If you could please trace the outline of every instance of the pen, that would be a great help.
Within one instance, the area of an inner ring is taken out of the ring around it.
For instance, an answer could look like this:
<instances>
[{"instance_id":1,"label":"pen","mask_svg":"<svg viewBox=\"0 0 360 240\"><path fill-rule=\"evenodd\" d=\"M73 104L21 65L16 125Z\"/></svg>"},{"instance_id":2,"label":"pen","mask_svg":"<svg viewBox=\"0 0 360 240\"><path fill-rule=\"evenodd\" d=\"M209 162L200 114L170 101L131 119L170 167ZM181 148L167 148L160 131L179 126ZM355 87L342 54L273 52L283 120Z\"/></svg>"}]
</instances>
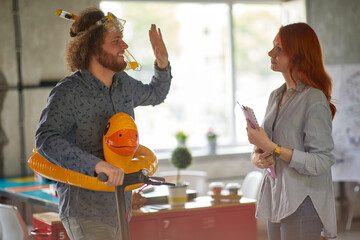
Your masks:
<instances>
[{"instance_id":1,"label":"pen","mask_svg":"<svg viewBox=\"0 0 360 240\"><path fill-rule=\"evenodd\" d=\"M273 155L271 154L269 154L269 155L264 158L266 159L268 158Z\"/></svg>"}]
</instances>

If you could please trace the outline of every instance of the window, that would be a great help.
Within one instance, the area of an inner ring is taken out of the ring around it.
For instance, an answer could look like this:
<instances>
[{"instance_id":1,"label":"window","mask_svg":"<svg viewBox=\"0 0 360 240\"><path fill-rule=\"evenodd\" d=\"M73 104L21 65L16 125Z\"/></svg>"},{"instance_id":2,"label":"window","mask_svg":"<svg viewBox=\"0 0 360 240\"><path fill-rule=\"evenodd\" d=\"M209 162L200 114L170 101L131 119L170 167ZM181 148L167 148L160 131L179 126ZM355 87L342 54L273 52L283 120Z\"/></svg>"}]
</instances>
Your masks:
<instances>
[{"instance_id":1,"label":"window","mask_svg":"<svg viewBox=\"0 0 360 240\"><path fill-rule=\"evenodd\" d=\"M278 87L284 83L283 78L277 73L270 70L270 59L267 53L273 48L273 40L280 26L280 20L281 10L280 5L264 5L234 4L233 10L234 28L234 44L235 80L235 96L237 101L242 104L253 108L260 125L264 116L270 91ZM244 132L246 125L243 115L239 107L235 109L236 121L237 143L247 142L247 136Z\"/></svg>"},{"instance_id":2,"label":"window","mask_svg":"<svg viewBox=\"0 0 360 240\"><path fill-rule=\"evenodd\" d=\"M270 72L270 58L266 55L272 47L272 42L281 24L282 4L251 4L211 3L133 2L102 1L100 7L105 13L110 11L119 17L126 20L124 31L124 39L129 46L129 50L143 67L140 72L128 71L129 75L144 82L149 82L153 72L154 57L148 37L148 32L151 23L155 23L161 29L169 54L169 60L171 61L173 78L170 92L164 103L155 107L138 107L135 111L136 121L140 135L140 143L154 149L172 149L176 144L175 133L182 130L189 135L187 145L192 148L201 148L207 145L206 133L211 128L219 135L218 144L224 146L231 146L243 144L248 144L245 130L245 121L240 110L236 105L236 100L253 108L260 123L262 120L270 91L284 83L279 73Z\"/></svg>"}]
</instances>

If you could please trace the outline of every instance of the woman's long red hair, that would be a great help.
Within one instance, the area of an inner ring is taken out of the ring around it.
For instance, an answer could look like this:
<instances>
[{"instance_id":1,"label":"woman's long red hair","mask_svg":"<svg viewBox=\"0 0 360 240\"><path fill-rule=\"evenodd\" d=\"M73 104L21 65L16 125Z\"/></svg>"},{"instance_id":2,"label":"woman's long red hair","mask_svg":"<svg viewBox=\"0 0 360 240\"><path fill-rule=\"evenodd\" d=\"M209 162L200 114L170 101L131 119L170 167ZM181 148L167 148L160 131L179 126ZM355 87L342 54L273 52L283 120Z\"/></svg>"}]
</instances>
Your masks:
<instances>
[{"instance_id":1,"label":"woman's long red hair","mask_svg":"<svg viewBox=\"0 0 360 240\"><path fill-rule=\"evenodd\" d=\"M293 73L296 74L300 81L307 85L311 86L320 90L324 93L329 103L332 117L334 118L336 111L335 105L331 103L332 80L325 70L320 43L314 30L306 23L295 23L281 27L279 31L279 43L285 53L290 59L289 63L290 65L290 75L295 84L297 84L293 78Z\"/></svg>"}]
</instances>

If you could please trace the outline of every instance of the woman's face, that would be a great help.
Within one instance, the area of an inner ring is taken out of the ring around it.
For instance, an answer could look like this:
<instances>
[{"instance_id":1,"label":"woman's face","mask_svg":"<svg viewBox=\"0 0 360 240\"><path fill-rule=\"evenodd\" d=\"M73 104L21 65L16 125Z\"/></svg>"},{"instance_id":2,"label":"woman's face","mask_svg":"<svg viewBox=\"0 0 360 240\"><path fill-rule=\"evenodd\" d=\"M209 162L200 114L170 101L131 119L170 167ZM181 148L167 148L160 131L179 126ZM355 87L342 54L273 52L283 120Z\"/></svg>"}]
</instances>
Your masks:
<instances>
[{"instance_id":1,"label":"woman's face","mask_svg":"<svg viewBox=\"0 0 360 240\"><path fill-rule=\"evenodd\" d=\"M282 50L280 46L279 40L279 36L277 35L274 40L273 43L273 49L269 51L268 55L271 57L271 69L274 71L276 71L284 73L288 72L289 64L289 59Z\"/></svg>"}]
</instances>

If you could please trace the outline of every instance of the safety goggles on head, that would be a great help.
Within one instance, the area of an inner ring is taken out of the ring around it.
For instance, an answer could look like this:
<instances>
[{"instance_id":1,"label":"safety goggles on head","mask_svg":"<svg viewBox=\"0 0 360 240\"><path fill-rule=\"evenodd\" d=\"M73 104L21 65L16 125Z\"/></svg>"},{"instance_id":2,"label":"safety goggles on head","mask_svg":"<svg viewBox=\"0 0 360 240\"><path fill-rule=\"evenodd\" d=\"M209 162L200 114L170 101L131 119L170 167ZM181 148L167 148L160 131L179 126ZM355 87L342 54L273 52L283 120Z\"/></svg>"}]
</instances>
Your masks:
<instances>
[{"instance_id":1,"label":"safety goggles on head","mask_svg":"<svg viewBox=\"0 0 360 240\"><path fill-rule=\"evenodd\" d=\"M120 31L122 32L124 28L124 26L126 22L125 20L118 18L116 16L110 12L108 12L107 16L104 17L96 22L96 26L99 26L104 25L108 31Z\"/></svg>"},{"instance_id":2,"label":"safety goggles on head","mask_svg":"<svg viewBox=\"0 0 360 240\"><path fill-rule=\"evenodd\" d=\"M81 32L79 33L85 33L90 31L100 26L104 25L107 29L109 31L118 31L123 32L124 26L126 22L125 20L118 18L113 14L110 12L108 12L107 16L106 16L99 20L93 25L88 28L88 29ZM72 13L65 11L61 9L57 9L56 13L59 17L70 20L76 20L78 16Z\"/></svg>"},{"instance_id":3,"label":"safety goggles on head","mask_svg":"<svg viewBox=\"0 0 360 240\"><path fill-rule=\"evenodd\" d=\"M126 22L125 20L118 18L113 14L109 12L108 12L107 16L106 16L99 20L93 25L88 28L88 29L78 33L78 34L82 34L87 33L91 31L100 26L104 26L108 31L118 31L123 32L124 26L124 25Z\"/></svg>"}]
</instances>

